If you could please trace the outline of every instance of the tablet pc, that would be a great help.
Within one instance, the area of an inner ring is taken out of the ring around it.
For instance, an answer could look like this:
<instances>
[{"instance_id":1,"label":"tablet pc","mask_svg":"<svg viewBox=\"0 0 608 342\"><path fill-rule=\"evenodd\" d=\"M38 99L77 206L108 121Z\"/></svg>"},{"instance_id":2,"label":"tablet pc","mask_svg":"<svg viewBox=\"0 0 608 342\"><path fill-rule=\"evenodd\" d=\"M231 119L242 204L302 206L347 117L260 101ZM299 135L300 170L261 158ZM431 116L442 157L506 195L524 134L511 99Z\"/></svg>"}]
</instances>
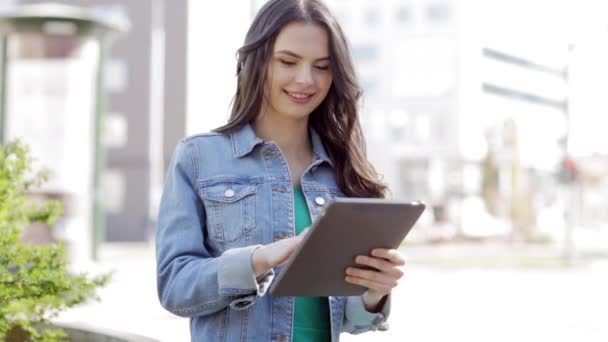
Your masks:
<instances>
[{"instance_id":1,"label":"tablet pc","mask_svg":"<svg viewBox=\"0 0 608 342\"><path fill-rule=\"evenodd\" d=\"M351 198L339 198L329 204L324 213L318 216L305 237L283 267L277 268L277 275L270 289L272 296L352 296L364 294L366 288L345 282L345 271L348 266L362 267L353 261L357 255L369 255L374 248L397 248L414 225L426 207L420 202L407 203L377 199Z\"/></svg>"}]
</instances>

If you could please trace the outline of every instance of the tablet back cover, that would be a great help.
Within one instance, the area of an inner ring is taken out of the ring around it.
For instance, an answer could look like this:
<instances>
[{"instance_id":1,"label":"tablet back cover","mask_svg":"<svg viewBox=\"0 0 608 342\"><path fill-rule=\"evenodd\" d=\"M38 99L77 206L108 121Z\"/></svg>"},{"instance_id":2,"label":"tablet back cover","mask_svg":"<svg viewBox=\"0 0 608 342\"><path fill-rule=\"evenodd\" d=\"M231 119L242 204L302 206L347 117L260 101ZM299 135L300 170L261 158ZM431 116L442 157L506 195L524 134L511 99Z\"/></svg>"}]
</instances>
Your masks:
<instances>
[{"instance_id":1,"label":"tablet back cover","mask_svg":"<svg viewBox=\"0 0 608 342\"><path fill-rule=\"evenodd\" d=\"M272 296L351 296L363 294L366 289L360 286L348 283L344 280L346 267L357 266L353 259L358 255L369 255L373 248L397 248L416 222L424 210L424 204L395 202L377 199L344 198L335 200L315 222L311 230L285 265L277 269L277 276L270 289Z\"/></svg>"}]
</instances>

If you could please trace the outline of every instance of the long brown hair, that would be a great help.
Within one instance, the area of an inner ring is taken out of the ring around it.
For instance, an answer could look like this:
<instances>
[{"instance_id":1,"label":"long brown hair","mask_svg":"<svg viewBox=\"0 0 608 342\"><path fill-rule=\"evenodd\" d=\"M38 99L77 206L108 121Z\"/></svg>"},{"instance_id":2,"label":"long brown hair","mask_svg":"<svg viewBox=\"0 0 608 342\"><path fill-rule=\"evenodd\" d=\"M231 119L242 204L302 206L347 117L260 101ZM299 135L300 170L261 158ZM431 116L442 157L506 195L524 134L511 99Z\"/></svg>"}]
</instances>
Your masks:
<instances>
[{"instance_id":1,"label":"long brown hair","mask_svg":"<svg viewBox=\"0 0 608 342\"><path fill-rule=\"evenodd\" d=\"M233 101L231 115L227 124L216 129L217 132L228 132L253 122L262 110L267 67L271 57L275 39L283 27L292 22L300 21L317 24L325 28L329 35L331 66L333 81L327 96L322 102L310 115L309 124L318 132L333 163L338 186L349 197L384 197L387 187L382 183L378 174L366 158L365 143L359 121L358 104L362 92L356 76L345 36L335 18L320 0L270 0L260 9L247 33L244 44L238 51L237 78L237 89Z\"/></svg>"}]
</instances>

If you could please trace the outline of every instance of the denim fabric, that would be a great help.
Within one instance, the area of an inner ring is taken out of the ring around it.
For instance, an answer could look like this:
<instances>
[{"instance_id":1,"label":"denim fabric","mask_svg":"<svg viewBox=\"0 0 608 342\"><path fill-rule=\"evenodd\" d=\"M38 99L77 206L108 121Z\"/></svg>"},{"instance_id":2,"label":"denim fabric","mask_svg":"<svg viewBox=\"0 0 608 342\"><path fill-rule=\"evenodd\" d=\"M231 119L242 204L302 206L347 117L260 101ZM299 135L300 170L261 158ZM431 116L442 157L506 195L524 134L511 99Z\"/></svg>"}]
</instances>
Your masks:
<instances>
[{"instance_id":1,"label":"denim fabric","mask_svg":"<svg viewBox=\"0 0 608 342\"><path fill-rule=\"evenodd\" d=\"M231 134L210 133L184 138L177 146L168 169L159 212L156 243L158 296L163 307L177 315L190 318L192 341L292 341L294 297L273 297L267 291L275 276L281 272L280 266L257 278L253 271L251 257L253 250L261 245L294 236L294 213L292 185L286 160L275 142L265 142L256 136L251 126L247 125ZM337 186L331 162L317 133L311 129L310 133L314 155L313 161L302 176L302 187L313 221L333 199L344 195ZM386 330L388 326L386 322L390 308L390 299L381 313L370 313L365 310L361 297L329 297L332 340L338 341L340 332L360 333L372 330Z\"/></svg>"}]
</instances>

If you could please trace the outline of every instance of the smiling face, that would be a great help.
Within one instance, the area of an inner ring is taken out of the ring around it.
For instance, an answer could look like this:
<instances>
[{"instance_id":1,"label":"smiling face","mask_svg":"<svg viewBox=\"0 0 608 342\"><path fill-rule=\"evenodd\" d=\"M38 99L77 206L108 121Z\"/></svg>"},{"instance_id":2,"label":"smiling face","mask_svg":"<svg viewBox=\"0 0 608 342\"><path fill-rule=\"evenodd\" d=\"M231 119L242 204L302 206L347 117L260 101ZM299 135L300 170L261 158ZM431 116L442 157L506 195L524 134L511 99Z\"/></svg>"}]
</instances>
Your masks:
<instances>
[{"instance_id":1,"label":"smiling face","mask_svg":"<svg viewBox=\"0 0 608 342\"><path fill-rule=\"evenodd\" d=\"M278 116L284 118L307 119L309 114L324 100L332 84L332 73L330 63L328 34L322 26L301 22L295 22L287 25L281 30L275 41L267 72L266 91L264 103L264 114L270 118Z\"/></svg>"}]
</instances>

